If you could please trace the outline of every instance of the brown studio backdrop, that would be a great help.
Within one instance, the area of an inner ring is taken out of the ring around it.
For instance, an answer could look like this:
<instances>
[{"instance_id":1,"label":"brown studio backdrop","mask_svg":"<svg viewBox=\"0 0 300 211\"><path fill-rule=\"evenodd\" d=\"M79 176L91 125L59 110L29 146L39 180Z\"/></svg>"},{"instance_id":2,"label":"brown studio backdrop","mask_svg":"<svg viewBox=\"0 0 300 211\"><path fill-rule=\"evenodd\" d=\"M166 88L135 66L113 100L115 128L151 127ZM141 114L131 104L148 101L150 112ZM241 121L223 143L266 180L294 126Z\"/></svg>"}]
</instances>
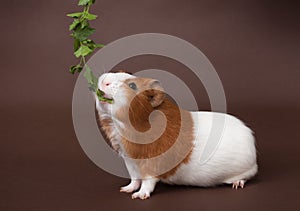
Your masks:
<instances>
[{"instance_id":1,"label":"brown studio backdrop","mask_svg":"<svg viewBox=\"0 0 300 211\"><path fill-rule=\"evenodd\" d=\"M77 142L72 125L71 106L73 88L77 77L68 73L68 67L76 62L72 54L72 42L67 27L71 20L64 15L77 10L76 1L13 0L1 1L0 16L0 24L2 29L0 58L1 64L0 90L1 102L1 134L0 163L1 167L0 182L0 208L12 209L25 208L37 209L66 208L84 209L117 208L124 207L133 209L150 208L213 208L232 208L233 201L236 208L289 208L297 206L296 197L299 193L298 140L300 89L299 79L300 73L300 49L299 2L290 0L282 2L269 0L243 1L189 0L185 1L163 0L98 1L91 11L100 16L92 25L98 30L93 37L96 41L106 44L128 35L151 32L170 34L188 41L200 49L208 58L214 66L222 81L226 94L229 112L239 116L255 131L258 142L260 174L243 192L232 192L227 186L214 189L181 188L160 185L151 201L143 203L131 201L128 195L118 194L118 187L127 182L125 179L117 178L102 171L87 158ZM189 82L201 109L206 110L210 108L206 92L201 84L191 75L186 73L185 67L175 61L155 56L143 56L126 60L113 69L124 69L133 72L143 69L160 68L180 75L185 81ZM219 203L211 203L217 199ZM174 197L179 200L174 203Z\"/></svg>"},{"instance_id":2,"label":"brown studio backdrop","mask_svg":"<svg viewBox=\"0 0 300 211\"><path fill-rule=\"evenodd\" d=\"M138 33L155 32L173 35L188 41L200 49L209 59L215 67L224 85L229 104L256 105L294 104L299 102L299 49L299 22L298 5L293 1L286 1L282 4L275 1L225 1L173 1L169 0L157 1L98 1L91 10L100 16L93 24L97 31L93 38L97 41L106 44L122 37ZM79 10L74 1L15 1L3 1L1 10L2 38L1 64L2 68L1 85L10 89L1 89L1 100L3 105L20 104L60 105L65 106L70 104L70 95L76 79L66 72L66 68L76 62L72 55L72 45L67 26L72 20L64 16L67 12ZM166 66L162 62L157 65L162 69ZM138 69L133 63L129 69ZM155 65L150 61L148 66ZM44 94L40 94L42 89Z\"/></svg>"}]
</instances>

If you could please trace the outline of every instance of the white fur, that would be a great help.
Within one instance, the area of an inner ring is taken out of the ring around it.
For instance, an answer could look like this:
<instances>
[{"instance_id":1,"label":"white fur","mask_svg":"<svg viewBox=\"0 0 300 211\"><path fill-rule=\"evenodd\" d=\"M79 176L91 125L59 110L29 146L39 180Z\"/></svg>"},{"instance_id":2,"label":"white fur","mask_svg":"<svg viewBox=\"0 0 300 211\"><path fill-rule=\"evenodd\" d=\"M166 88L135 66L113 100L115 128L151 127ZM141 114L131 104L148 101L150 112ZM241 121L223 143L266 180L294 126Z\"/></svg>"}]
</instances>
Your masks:
<instances>
[{"instance_id":1,"label":"white fur","mask_svg":"<svg viewBox=\"0 0 300 211\"><path fill-rule=\"evenodd\" d=\"M247 127L239 120L231 115L211 112L191 112L194 123L194 134L196 138L194 141L194 148L188 164L183 164L179 167L174 175L163 181L172 184L192 185L199 186L212 186L224 183L234 183L235 181L248 179L255 175L257 171L256 156L255 141L251 130ZM213 123L213 117L214 115L225 118L224 130L219 143L211 157L205 162L201 162L200 157L208 140Z\"/></svg>"},{"instance_id":2,"label":"white fur","mask_svg":"<svg viewBox=\"0 0 300 211\"><path fill-rule=\"evenodd\" d=\"M100 118L105 116L108 117L113 118L113 115L115 111L116 111L127 103L128 103L126 97L124 96L126 96L120 88L120 87L123 83L124 80L132 78L136 78L136 76L121 72L122 73L106 73L101 75L98 80L98 88L103 91L104 91L107 96L116 99L113 105L111 104L99 102L98 98L95 93L95 96L94 94L96 101L96 107L99 112L100 116ZM105 85L108 84L110 85Z\"/></svg>"},{"instance_id":3,"label":"white fur","mask_svg":"<svg viewBox=\"0 0 300 211\"><path fill-rule=\"evenodd\" d=\"M124 80L131 78L135 78L136 77L126 73L105 73L100 76L98 80L98 88L106 93L105 94L114 99L117 99L112 106L112 104L100 102L96 94L94 95L96 102L96 108L98 112L99 116L101 120L106 119L112 119L113 123L111 125L112 129L112 137L115 137L111 140L110 140L113 147L119 148L118 152L120 156L125 157L127 155L121 144L121 139L118 128L124 128L124 124L117 119L112 116L116 110L125 103L124 94L118 91L120 86ZM134 177L137 178L137 176ZM110 85L105 85L108 84Z\"/></svg>"}]
</instances>

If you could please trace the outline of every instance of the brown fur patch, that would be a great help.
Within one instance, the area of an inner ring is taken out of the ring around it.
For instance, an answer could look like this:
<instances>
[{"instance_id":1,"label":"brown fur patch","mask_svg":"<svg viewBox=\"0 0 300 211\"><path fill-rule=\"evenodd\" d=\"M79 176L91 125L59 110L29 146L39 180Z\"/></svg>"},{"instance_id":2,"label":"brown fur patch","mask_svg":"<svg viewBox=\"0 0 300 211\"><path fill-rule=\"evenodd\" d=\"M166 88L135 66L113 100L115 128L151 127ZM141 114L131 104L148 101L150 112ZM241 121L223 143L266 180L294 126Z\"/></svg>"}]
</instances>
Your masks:
<instances>
[{"instance_id":1,"label":"brown fur patch","mask_svg":"<svg viewBox=\"0 0 300 211\"><path fill-rule=\"evenodd\" d=\"M161 87L157 87L157 85L153 79L147 79L140 78L136 79L129 79L128 83L134 81L140 89L147 89L132 98L129 109L129 118L132 125L138 132L145 132L154 129L149 136L153 135L153 137L158 133L155 131L161 129L162 123L161 113L157 113L153 115L152 111L160 111L166 117L166 126L165 130L160 137L151 143L145 144L140 139L140 143L135 143L125 138L122 139L123 146L130 158L137 159L142 159L136 162L140 168L142 176L152 176L151 174L156 175L163 169L169 169L168 171L158 175L161 178L166 178L174 174L181 163L185 163L188 162L193 146L193 142L194 138L193 133L194 128L193 127L192 118L189 112L182 110L176 105L169 100L164 98L164 94ZM119 119L123 119L122 115L126 115L126 112L121 111L118 117ZM152 112L151 121L153 127L157 126L156 129L151 128L149 117ZM149 159L162 155L162 158L158 160ZM178 163L173 163L174 160L178 160ZM155 84L155 87L151 87L151 85ZM168 150L170 150L168 155Z\"/></svg>"},{"instance_id":2,"label":"brown fur patch","mask_svg":"<svg viewBox=\"0 0 300 211\"><path fill-rule=\"evenodd\" d=\"M137 162L140 167L141 173L144 176L151 176L151 172L155 175L163 169L171 169L166 172L158 175L161 178L166 178L174 174L181 163L187 163L192 151L194 137L193 136L193 128L191 116L188 112L181 110L183 116L181 116L179 108L168 100L165 100L159 107L155 109L161 111L165 116L167 120L167 125L163 134L156 140L149 144L139 144L131 142L125 139L122 139L122 143L126 151L131 158L138 159L143 159ZM133 121L138 118L132 118L132 123L139 131L145 131L149 129L149 123L144 124L139 121ZM172 148L171 153L157 161L152 161L148 158L152 158L163 155ZM178 160L179 162L174 165L173 160ZM153 120L154 124L159 124L158 121ZM131 114L130 116L140 115L136 113ZM142 116L146 119L146 112Z\"/></svg>"}]
</instances>

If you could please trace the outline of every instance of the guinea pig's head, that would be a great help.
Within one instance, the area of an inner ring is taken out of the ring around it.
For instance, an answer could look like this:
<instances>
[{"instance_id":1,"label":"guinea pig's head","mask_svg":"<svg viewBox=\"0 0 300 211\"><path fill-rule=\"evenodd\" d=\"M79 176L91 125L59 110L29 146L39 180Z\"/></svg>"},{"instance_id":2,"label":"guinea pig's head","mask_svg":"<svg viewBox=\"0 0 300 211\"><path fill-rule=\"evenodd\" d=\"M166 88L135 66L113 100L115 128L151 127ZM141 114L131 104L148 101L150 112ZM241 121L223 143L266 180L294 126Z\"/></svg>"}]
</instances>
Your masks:
<instances>
[{"instance_id":1,"label":"guinea pig's head","mask_svg":"<svg viewBox=\"0 0 300 211\"><path fill-rule=\"evenodd\" d=\"M142 78L131 75L127 73L121 72L115 73L106 73L100 76L98 82L98 88L105 93L104 96L105 98L112 99L112 103L104 102L97 100L97 101L100 106L102 111L116 117L117 116L120 118L128 112L134 113L136 115L145 115L149 114L164 101L165 96L164 91L160 84L159 80L148 78Z\"/></svg>"}]
</instances>

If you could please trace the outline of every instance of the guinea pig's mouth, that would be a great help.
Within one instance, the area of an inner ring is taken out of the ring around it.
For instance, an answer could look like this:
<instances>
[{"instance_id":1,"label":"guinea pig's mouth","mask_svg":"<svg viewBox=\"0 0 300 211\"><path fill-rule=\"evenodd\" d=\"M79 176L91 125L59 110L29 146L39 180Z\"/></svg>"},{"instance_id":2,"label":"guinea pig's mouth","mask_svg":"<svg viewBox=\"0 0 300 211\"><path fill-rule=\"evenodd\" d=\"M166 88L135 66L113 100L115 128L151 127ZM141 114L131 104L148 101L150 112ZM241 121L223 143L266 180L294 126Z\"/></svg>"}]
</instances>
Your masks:
<instances>
[{"instance_id":1,"label":"guinea pig's mouth","mask_svg":"<svg viewBox=\"0 0 300 211\"><path fill-rule=\"evenodd\" d=\"M111 104L114 102L113 98L107 98L109 97L105 96L105 92L101 91L103 90L97 89L97 92L96 93L98 97L99 101L104 102Z\"/></svg>"}]
</instances>

